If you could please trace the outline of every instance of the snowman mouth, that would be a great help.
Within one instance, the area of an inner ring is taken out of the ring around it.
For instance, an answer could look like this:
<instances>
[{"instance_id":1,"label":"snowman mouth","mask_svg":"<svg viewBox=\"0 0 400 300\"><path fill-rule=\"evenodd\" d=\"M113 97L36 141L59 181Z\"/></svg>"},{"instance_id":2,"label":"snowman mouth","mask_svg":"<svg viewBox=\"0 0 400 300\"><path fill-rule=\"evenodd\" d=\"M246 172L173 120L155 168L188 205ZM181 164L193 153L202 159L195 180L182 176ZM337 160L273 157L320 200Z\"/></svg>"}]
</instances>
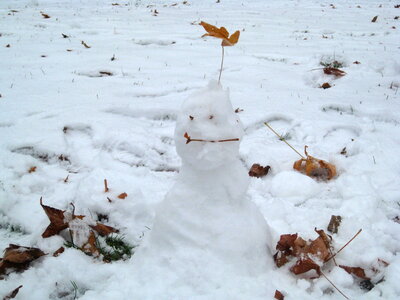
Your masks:
<instances>
[{"instance_id":1,"label":"snowman mouth","mask_svg":"<svg viewBox=\"0 0 400 300\"><path fill-rule=\"evenodd\" d=\"M191 142L203 142L216 143L229 142L233 142L241 140L238 138L225 139L215 140L197 139L191 138L187 132L185 132L184 136L186 139L186 144L189 144Z\"/></svg>"}]
</instances>

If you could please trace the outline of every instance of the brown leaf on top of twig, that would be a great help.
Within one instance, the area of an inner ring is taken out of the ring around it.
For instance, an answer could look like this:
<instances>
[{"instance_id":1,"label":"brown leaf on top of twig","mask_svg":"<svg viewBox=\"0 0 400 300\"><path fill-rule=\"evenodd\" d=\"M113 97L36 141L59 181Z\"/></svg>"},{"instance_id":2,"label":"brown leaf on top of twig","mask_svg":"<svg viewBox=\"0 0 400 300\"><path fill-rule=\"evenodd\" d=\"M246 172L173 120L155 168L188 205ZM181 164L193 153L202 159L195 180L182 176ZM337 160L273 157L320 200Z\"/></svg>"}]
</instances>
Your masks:
<instances>
[{"instance_id":1,"label":"brown leaf on top of twig","mask_svg":"<svg viewBox=\"0 0 400 300\"><path fill-rule=\"evenodd\" d=\"M269 166L264 167L259 164L253 164L248 173L250 177L254 177L259 178L267 175L271 167Z\"/></svg>"},{"instance_id":2,"label":"brown leaf on top of twig","mask_svg":"<svg viewBox=\"0 0 400 300\"><path fill-rule=\"evenodd\" d=\"M14 299L18 293L20 288L24 287L22 286L24 285L21 285L15 289L5 296L3 299L4 300Z\"/></svg>"},{"instance_id":3,"label":"brown leaf on top of twig","mask_svg":"<svg viewBox=\"0 0 400 300\"><path fill-rule=\"evenodd\" d=\"M370 280L370 278L366 276L365 271L363 268L357 267L352 267L341 265L338 266L343 269L348 273L365 280Z\"/></svg>"},{"instance_id":4,"label":"brown leaf on top of twig","mask_svg":"<svg viewBox=\"0 0 400 300\"><path fill-rule=\"evenodd\" d=\"M209 36L222 39L221 47L222 46L231 46L235 45L238 41L240 35L240 31L236 31L236 32L229 36L229 33L224 26L219 28L215 26L202 21L201 20L200 25L208 32L201 37Z\"/></svg>"},{"instance_id":5,"label":"brown leaf on top of twig","mask_svg":"<svg viewBox=\"0 0 400 300\"><path fill-rule=\"evenodd\" d=\"M337 77L341 77L347 74L343 71L337 68L331 67L326 67L323 69L324 73L324 74L331 75L333 75Z\"/></svg>"}]
</instances>

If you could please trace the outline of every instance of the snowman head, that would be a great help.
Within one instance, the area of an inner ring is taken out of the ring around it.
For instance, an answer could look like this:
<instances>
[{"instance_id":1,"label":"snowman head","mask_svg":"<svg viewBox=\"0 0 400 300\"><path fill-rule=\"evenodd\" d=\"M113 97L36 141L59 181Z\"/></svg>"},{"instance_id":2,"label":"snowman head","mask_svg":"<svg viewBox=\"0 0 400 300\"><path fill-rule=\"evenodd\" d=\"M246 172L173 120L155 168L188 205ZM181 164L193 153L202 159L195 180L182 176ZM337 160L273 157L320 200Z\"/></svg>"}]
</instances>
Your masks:
<instances>
[{"instance_id":1,"label":"snowman head","mask_svg":"<svg viewBox=\"0 0 400 300\"><path fill-rule=\"evenodd\" d=\"M208 87L195 93L184 101L180 115L178 117L175 133L175 140L177 151L181 158L184 164L190 164L193 168L201 170L211 170L237 159L239 150L239 145L244 133L243 126L233 108L229 98L229 90L223 90L221 86L216 82L211 82ZM192 141L187 143L188 140L183 136L187 133L194 140L199 139L204 141ZM238 141L218 142L219 140L238 139Z\"/></svg>"}]
</instances>

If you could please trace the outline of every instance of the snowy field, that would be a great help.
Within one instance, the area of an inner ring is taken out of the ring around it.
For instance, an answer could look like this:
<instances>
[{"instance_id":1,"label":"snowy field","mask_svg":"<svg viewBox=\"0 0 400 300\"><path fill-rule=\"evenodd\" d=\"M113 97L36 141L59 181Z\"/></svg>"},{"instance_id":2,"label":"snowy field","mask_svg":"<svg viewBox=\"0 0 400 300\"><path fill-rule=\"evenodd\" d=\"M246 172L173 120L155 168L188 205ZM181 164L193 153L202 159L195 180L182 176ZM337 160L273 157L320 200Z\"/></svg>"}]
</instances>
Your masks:
<instances>
[{"instance_id":1,"label":"snowy field","mask_svg":"<svg viewBox=\"0 0 400 300\"><path fill-rule=\"evenodd\" d=\"M306 239L316 239L314 228L326 229L332 215L341 215L342 221L337 234L332 235L336 251L350 240L360 228L363 232L336 257L337 264L363 268L375 286L370 290L360 288L360 280L330 262L322 270L349 299L400 299L400 157L400 34L400 9L394 1L280 1L198 0L181 1L13 0L0 3L0 252L12 244L41 248L47 254L34 262L24 273L12 273L0 283L0 299L18 286L23 285L15 299L36 300L59 299L67 300L196 299L273 299L275 290L281 291L286 299L346 299L323 277L310 279L290 273L290 263L278 269L271 258L281 234L297 233ZM269 242L273 252L259 257L262 272L244 274L226 269L223 259L208 263L193 255L193 264L187 264L186 278L175 277L166 262L155 269L136 266L140 257L134 255L127 260L107 264L70 247L57 258L50 255L64 244L64 239L58 235L45 239L41 235L50 222L39 203L41 196L46 205L66 210L73 202L78 214L88 215L120 230L126 241L139 248L152 231L156 209L175 183L182 162L175 149L174 132L182 101L218 77L221 55L220 40L200 37L205 33L199 21L242 31L238 44L226 49L221 84L230 91L230 99L244 125L245 133L240 145L240 158L247 170L255 163L272 166L270 173L262 178L251 178L247 196L259 209L269 225L272 237ZM317 181L292 170L293 162L301 158L263 125L268 123L300 151L307 145L310 155L327 160L337 166L338 176L329 182ZM346 75L340 78L324 74L321 63L338 61ZM109 192L104 194L104 179L108 180ZM116 198L123 191L129 195L124 199ZM331 88L321 89L323 83L329 83Z\"/></svg>"}]
</instances>

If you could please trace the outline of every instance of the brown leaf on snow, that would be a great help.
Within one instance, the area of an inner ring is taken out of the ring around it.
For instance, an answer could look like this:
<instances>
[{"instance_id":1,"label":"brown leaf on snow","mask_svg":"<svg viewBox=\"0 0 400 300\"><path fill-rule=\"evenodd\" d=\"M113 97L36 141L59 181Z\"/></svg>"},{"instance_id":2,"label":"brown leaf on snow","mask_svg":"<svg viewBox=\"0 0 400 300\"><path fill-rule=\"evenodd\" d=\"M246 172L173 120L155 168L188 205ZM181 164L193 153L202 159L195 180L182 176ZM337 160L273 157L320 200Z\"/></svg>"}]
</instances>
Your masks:
<instances>
[{"instance_id":1,"label":"brown leaf on snow","mask_svg":"<svg viewBox=\"0 0 400 300\"><path fill-rule=\"evenodd\" d=\"M235 45L238 41L240 35L240 31L237 31L230 36L229 37L229 33L224 26L219 28L205 22L201 21L200 25L208 32L201 37L208 36L210 36L222 39L221 47L222 46L231 46Z\"/></svg>"},{"instance_id":2,"label":"brown leaf on snow","mask_svg":"<svg viewBox=\"0 0 400 300\"><path fill-rule=\"evenodd\" d=\"M370 280L370 278L365 275L365 270L359 267L352 267L341 265L338 266L343 269L348 273L356 276L362 279L366 280Z\"/></svg>"},{"instance_id":3,"label":"brown leaf on snow","mask_svg":"<svg viewBox=\"0 0 400 300\"><path fill-rule=\"evenodd\" d=\"M64 210L60 210L49 206L43 205L42 198L40 200L40 204L44 210L50 221L50 225L46 228L45 232L42 233L42 237L45 238L50 237L59 233L63 230L67 228L68 228L68 223L66 222L64 214L65 212Z\"/></svg>"},{"instance_id":4,"label":"brown leaf on snow","mask_svg":"<svg viewBox=\"0 0 400 300\"><path fill-rule=\"evenodd\" d=\"M333 75L337 77L341 77L347 74L343 71L337 68L329 67L327 67L323 69L324 73L328 75Z\"/></svg>"},{"instance_id":5,"label":"brown leaf on snow","mask_svg":"<svg viewBox=\"0 0 400 300\"><path fill-rule=\"evenodd\" d=\"M125 193L122 193L119 195L118 196L119 199L125 199L128 195L128 194L124 192Z\"/></svg>"},{"instance_id":6,"label":"brown leaf on snow","mask_svg":"<svg viewBox=\"0 0 400 300\"><path fill-rule=\"evenodd\" d=\"M278 300L284 300L284 295L278 290L276 290L275 293L274 298Z\"/></svg>"},{"instance_id":7,"label":"brown leaf on snow","mask_svg":"<svg viewBox=\"0 0 400 300\"><path fill-rule=\"evenodd\" d=\"M332 215L328 226L327 229L329 232L333 233L337 233L338 231L338 227L339 227L342 220L341 216L336 216Z\"/></svg>"},{"instance_id":8,"label":"brown leaf on snow","mask_svg":"<svg viewBox=\"0 0 400 300\"><path fill-rule=\"evenodd\" d=\"M280 236L280 239L277 244L276 249L282 251L290 251L290 248L294 247L295 244L294 243L298 236L297 233L295 234L285 234Z\"/></svg>"},{"instance_id":9,"label":"brown leaf on snow","mask_svg":"<svg viewBox=\"0 0 400 300\"><path fill-rule=\"evenodd\" d=\"M284 265L289 261L288 258L290 255L282 251L277 251L273 257L275 263L278 268Z\"/></svg>"},{"instance_id":10,"label":"brown leaf on snow","mask_svg":"<svg viewBox=\"0 0 400 300\"><path fill-rule=\"evenodd\" d=\"M5 300L14 299L18 293L20 288L24 287L22 286L24 285L21 285L15 289L4 297L3 300Z\"/></svg>"},{"instance_id":11,"label":"brown leaf on snow","mask_svg":"<svg viewBox=\"0 0 400 300\"><path fill-rule=\"evenodd\" d=\"M306 257L305 257L297 260L295 265L290 268L291 272L297 275L305 273L311 270L315 270L318 276L319 274L320 276L321 272L320 267L315 261L310 258Z\"/></svg>"},{"instance_id":12,"label":"brown leaf on snow","mask_svg":"<svg viewBox=\"0 0 400 300\"><path fill-rule=\"evenodd\" d=\"M320 88L325 89L326 89L333 87L327 82L323 83L320 87Z\"/></svg>"},{"instance_id":13,"label":"brown leaf on snow","mask_svg":"<svg viewBox=\"0 0 400 300\"><path fill-rule=\"evenodd\" d=\"M106 236L112 233L116 233L120 232L116 229L110 226L99 223L95 224L97 225L91 225L90 227L94 230L100 235L102 236Z\"/></svg>"},{"instance_id":14,"label":"brown leaf on snow","mask_svg":"<svg viewBox=\"0 0 400 300\"><path fill-rule=\"evenodd\" d=\"M96 237L93 231L90 231L90 234L87 242L81 247L82 251L91 256L98 257L100 254L98 248L97 250L96 241Z\"/></svg>"},{"instance_id":15,"label":"brown leaf on snow","mask_svg":"<svg viewBox=\"0 0 400 300\"><path fill-rule=\"evenodd\" d=\"M21 264L28 263L46 254L38 248L29 247L25 247L13 244L10 244L8 248L6 248L4 253L3 260L7 262L18 264Z\"/></svg>"},{"instance_id":16,"label":"brown leaf on snow","mask_svg":"<svg viewBox=\"0 0 400 300\"><path fill-rule=\"evenodd\" d=\"M316 179L329 180L336 176L336 168L334 165L327 162L323 160L318 159L308 155L307 150L307 146L305 146L305 153L307 158L303 158L295 162L293 166L294 169L302 173L304 173L308 176L316 178Z\"/></svg>"},{"instance_id":17,"label":"brown leaf on snow","mask_svg":"<svg viewBox=\"0 0 400 300\"><path fill-rule=\"evenodd\" d=\"M41 15L44 16L42 17L46 19L51 18L49 15L42 12L41 11Z\"/></svg>"},{"instance_id":18,"label":"brown leaf on snow","mask_svg":"<svg viewBox=\"0 0 400 300\"><path fill-rule=\"evenodd\" d=\"M377 21L378 17L379 16L374 16L372 20L370 21L374 23Z\"/></svg>"},{"instance_id":19,"label":"brown leaf on snow","mask_svg":"<svg viewBox=\"0 0 400 300\"><path fill-rule=\"evenodd\" d=\"M65 248L63 247L61 247L53 253L53 257L57 257L65 251Z\"/></svg>"},{"instance_id":20,"label":"brown leaf on snow","mask_svg":"<svg viewBox=\"0 0 400 300\"><path fill-rule=\"evenodd\" d=\"M259 178L264 176L267 175L270 169L270 166L268 166L264 167L259 164L253 164L251 168L248 173L250 177L254 177Z\"/></svg>"},{"instance_id":21,"label":"brown leaf on snow","mask_svg":"<svg viewBox=\"0 0 400 300\"><path fill-rule=\"evenodd\" d=\"M37 167L36 166L32 166L28 171L30 173L32 173L36 171Z\"/></svg>"},{"instance_id":22,"label":"brown leaf on snow","mask_svg":"<svg viewBox=\"0 0 400 300\"><path fill-rule=\"evenodd\" d=\"M17 271L22 271L28 268L30 263L40 257L46 254L39 249L38 248L26 247L10 244L8 248L5 249L4 256L0 261L0 280L2 275L7 275L10 270Z\"/></svg>"}]
</instances>

